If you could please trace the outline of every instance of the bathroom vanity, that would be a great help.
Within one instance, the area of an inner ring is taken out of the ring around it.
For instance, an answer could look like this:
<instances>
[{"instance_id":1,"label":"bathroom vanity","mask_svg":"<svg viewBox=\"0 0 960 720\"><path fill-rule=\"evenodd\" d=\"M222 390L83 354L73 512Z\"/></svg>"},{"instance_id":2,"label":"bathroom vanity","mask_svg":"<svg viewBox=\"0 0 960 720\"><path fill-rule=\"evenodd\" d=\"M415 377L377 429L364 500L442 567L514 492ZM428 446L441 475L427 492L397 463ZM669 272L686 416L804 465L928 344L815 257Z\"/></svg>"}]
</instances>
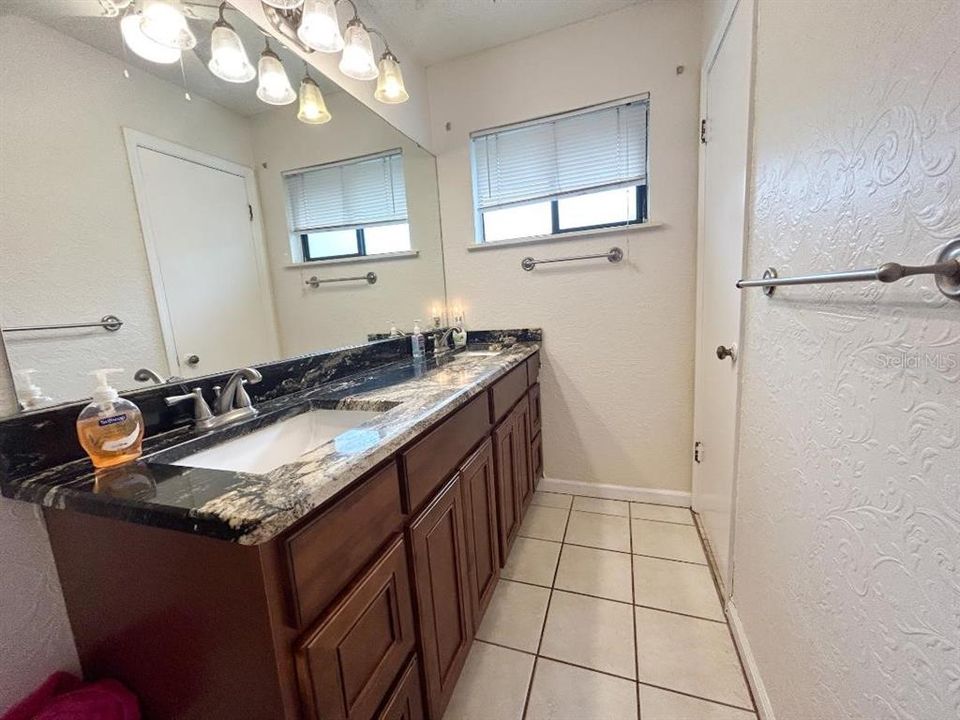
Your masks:
<instances>
[{"instance_id":1,"label":"bathroom vanity","mask_svg":"<svg viewBox=\"0 0 960 720\"><path fill-rule=\"evenodd\" d=\"M518 342L500 350L465 350L415 363L405 349L397 359L304 387L303 379L286 385L302 388L258 402L259 417L213 432L190 431L179 414L176 427L153 438L141 462L93 475L85 459L2 482L5 495L44 503L50 539L85 676L118 678L140 697L145 718L189 720L194 718L441 719L541 472L538 342ZM328 372L346 360L325 359ZM301 455L301 443L323 443ZM385 342L409 349L409 340Z\"/></svg>"}]
</instances>

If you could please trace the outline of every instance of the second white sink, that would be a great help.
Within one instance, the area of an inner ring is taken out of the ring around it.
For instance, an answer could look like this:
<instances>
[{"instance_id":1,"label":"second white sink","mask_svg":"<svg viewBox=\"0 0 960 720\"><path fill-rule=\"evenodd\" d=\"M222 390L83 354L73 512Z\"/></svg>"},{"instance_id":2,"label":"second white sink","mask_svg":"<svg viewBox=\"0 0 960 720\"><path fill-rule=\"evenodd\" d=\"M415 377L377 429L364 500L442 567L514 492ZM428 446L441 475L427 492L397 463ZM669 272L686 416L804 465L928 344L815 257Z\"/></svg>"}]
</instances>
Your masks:
<instances>
[{"instance_id":1,"label":"second white sink","mask_svg":"<svg viewBox=\"0 0 960 720\"><path fill-rule=\"evenodd\" d=\"M305 412L285 420L267 426L243 436L198 452L175 461L173 465L259 474L265 474L283 465L294 461L302 455L376 417L382 413L369 411L317 409Z\"/></svg>"}]
</instances>

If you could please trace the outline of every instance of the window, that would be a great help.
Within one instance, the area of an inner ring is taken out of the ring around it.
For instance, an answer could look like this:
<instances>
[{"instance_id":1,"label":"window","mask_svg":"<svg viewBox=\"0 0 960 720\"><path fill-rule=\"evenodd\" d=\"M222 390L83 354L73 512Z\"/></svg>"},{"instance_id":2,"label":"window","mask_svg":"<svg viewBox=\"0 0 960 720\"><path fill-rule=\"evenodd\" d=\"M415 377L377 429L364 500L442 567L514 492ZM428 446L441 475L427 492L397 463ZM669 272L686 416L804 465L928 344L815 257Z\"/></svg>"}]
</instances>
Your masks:
<instances>
[{"instance_id":1,"label":"window","mask_svg":"<svg viewBox=\"0 0 960 720\"><path fill-rule=\"evenodd\" d=\"M571 232L639 223L647 220L647 124L649 101L645 96L477 133L471 136L476 217L477 243L488 243L519 238L558 235Z\"/></svg>"},{"instance_id":2,"label":"window","mask_svg":"<svg viewBox=\"0 0 960 720\"><path fill-rule=\"evenodd\" d=\"M371 156L366 156L284 173L294 245L304 261L365 256L411 250L406 199L402 152L398 149Z\"/></svg>"}]
</instances>

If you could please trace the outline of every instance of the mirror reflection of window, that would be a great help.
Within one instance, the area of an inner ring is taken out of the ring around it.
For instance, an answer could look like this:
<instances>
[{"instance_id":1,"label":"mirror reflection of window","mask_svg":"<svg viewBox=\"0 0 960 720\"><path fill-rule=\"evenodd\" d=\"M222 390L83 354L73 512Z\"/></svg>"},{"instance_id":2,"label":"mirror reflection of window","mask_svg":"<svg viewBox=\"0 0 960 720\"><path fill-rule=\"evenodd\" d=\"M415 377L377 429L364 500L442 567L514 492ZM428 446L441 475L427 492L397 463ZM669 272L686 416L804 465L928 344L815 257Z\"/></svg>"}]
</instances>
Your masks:
<instances>
[{"instance_id":1,"label":"mirror reflection of window","mask_svg":"<svg viewBox=\"0 0 960 720\"><path fill-rule=\"evenodd\" d=\"M349 159L284 173L292 235L304 262L355 257L407 251L411 250L402 150L396 149L375 155Z\"/></svg>"}]
</instances>

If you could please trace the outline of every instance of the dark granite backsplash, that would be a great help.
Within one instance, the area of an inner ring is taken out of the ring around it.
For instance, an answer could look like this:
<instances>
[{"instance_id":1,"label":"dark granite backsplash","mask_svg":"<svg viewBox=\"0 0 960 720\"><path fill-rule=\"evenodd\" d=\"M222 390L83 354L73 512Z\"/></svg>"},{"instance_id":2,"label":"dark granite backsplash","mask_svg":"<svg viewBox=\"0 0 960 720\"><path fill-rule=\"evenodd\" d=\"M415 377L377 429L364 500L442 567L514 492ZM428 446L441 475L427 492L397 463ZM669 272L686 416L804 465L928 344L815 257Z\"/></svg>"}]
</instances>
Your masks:
<instances>
[{"instance_id":1,"label":"dark granite backsplash","mask_svg":"<svg viewBox=\"0 0 960 720\"><path fill-rule=\"evenodd\" d=\"M76 437L76 418L89 399L18 414L0 421L0 479L17 479L86 457ZM406 337L339 349L255 366L263 376L262 382L246 387L254 404L311 388L391 363L409 359L412 353L410 337ZM201 387L208 402L212 402L214 386L223 385L230 376L229 372L191 379L182 383L168 383L122 393L139 407L144 417L145 436L149 438L176 428L189 426L192 421L192 403L168 407L163 399L169 396L188 392L195 387Z\"/></svg>"}]
</instances>

